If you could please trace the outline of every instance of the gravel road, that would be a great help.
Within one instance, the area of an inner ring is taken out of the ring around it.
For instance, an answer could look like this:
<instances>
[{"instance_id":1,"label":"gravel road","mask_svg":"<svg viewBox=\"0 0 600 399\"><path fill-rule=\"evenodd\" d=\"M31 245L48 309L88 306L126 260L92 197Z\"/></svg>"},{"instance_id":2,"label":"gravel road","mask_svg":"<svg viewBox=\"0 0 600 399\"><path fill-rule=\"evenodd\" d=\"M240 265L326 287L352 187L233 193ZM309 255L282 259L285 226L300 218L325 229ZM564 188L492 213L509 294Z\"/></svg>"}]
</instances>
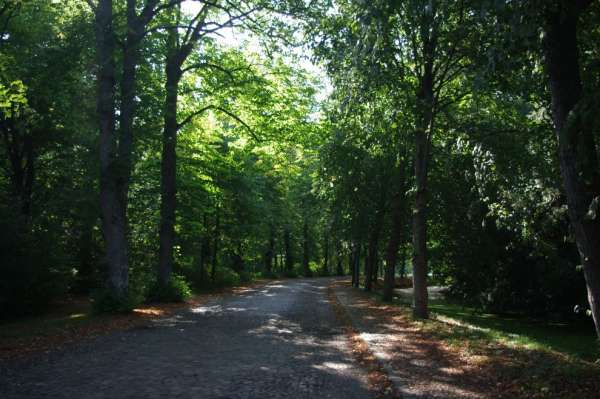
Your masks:
<instances>
[{"instance_id":1,"label":"gravel road","mask_svg":"<svg viewBox=\"0 0 600 399\"><path fill-rule=\"evenodd\" d=\"M331 279L322 278L283 281L257 288L241 294L227 296L156 322L152 326L119 332L84 342L44 356L0 364L0 399L18 398L149 398L341 398L346 399L369 398L365 372L354 362L348 348L345 336L336 321L326 297L326 288Z\"/></svg>"}]
</instances>

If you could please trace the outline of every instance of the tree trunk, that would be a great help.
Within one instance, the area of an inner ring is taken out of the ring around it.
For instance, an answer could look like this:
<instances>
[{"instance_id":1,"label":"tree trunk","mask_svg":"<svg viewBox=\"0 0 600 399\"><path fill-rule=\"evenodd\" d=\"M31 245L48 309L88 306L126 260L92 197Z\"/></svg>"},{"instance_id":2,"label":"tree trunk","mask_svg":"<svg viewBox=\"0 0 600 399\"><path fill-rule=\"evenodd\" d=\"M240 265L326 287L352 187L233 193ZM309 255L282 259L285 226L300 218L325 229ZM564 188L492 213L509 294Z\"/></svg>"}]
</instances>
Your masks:
<instances>
[{"instance_id":1,"label":"tree trunk","mask_svg":"<svg viewBox=\"0 0 600 399\"><path fill-rule=\"evenodd\" d=\"M342 255L338 256L337 263L336 272L338 276L343 276L344 274L344 272L342 262Z\"/></svg>"},{"instance_id":2,"label":"tree trunk","mask_svg":"<svg viewBox=\"0 0 600 399\"><path fill-rule=\"evenodd\" d=\"M200 37L200 31L204 23L204 19L196 19L194 28L189 35L185 34L186 40L180 44L179 29L169 29L167 47L165 92L163 140L163 147L161 163L161 214L159 260L159 268L158 279L160 285L166 286L171 276L174 262L173 251L175 240L176 204L176 165L177 161L176 152L177 134L179 127L177 120L178 96L179 83L183 74L182 67L185 61L191 53ZM176 10L174 20L175 25L179 26L180 16L180 9Z\"/></svg>"},{"instance_id":3,"label":"tree trunk","mask_svg":"<svg viewBox=\"0 0 600 399\"><path fill-rule=\"evenodd\" d=\"M563 1L557 10L547 14L544 48L547 74L549 79L552 102L552 115L558 143L558 152L562 178L567 198L569 216L582 262L590 307L598 336L600 337L600 219L598 203L600 196L600 177L594 135L586 119L596 117L598 110L590 109L584 97L580 73L577 28L579 15L590 2L569 2Z\"/></svg>"},{"instance_id":4,"label":"tree trunk","mask_svg":"<svg viewBox=\"0 0 600 399\"><path fill-rule=\"evenodd\" d=\"M285 256L285 267L287 272L292 272L293 270L293 266L294 262L293 257L291 246L291 236L289 230L286 228L284 232L284 236Z\"/></svg>"},{"instance_id":5,"label":"tree trunk","mask_svg":"<svg viewBox=\"0 0 600 399\"><path fill-rule=\"evenodd\" d=\"M416 191L415 196L415 206L413 212L413 285L414 289L413 306L413 317L418 318L428 318L427 265L427 193L428 167L431 151L431 143L433 131L434 109L434 94L433 90L434 80L433 62L436 52L437 40L431 29L434 23L432 12L425 23L430 27L421 31L425 61L418 91L416 95L417 104L416 109L415 152L414 162Z\"/></svg>"},{"instance_id":6,"label":"tree trunk","mask_svg":"<svg viewBox=\"0 0 600 399\"><path fill-rule=\"evenodd\" d=\"M270 274L272 272L273 266L273 257L275 249L275 235L273 227L271 225L270 229L270 233L267 250L265 254L265 260L264 258L266 272Z\"/></svg>"},{"instance_id":7,"label":"tree trunk","mask_svg":"<svg viewBox=\"0 0 600 399\"><path fill-rule=\"evenodd\" d=\"M309 237L308 224L305 220L303 227L303 271L305 277L311 277L312 274L310 269L309 260L310 255L309 250Z\"/></svg>"},{"instance_id":8,"label":"tree trunk","mask_svg":"<svg viewBox=\"0 0 600 399\"><path fill-rule=\"evenodd\" d=\"M200 283L202 284L205 282L207 261L210 255L210 241L207 233L208 229L208 218L206 212L203 215L203 220L204 232L201 238L199 256L200 256L199 265L199 270L198 268Z\"/></svg>"},{"instance_id":9,"label":"tree trunk","mask_svg":"<svg viewBox=\"0 0 600 399\"><path fill-rule=\"evenodd\" d=\"M427 269L427 219L426 215L427 199L427 156L426 154L428 145L425 133L417 133L416 146L415 172L416 182L415 207L413 213L413 285L414 289L413 308L413 315L417 318L428 318Z\"/></svg>"},{"instance_id":10,"label":"tree trunk","mask_svg":"<svg viewBox=\"0 0 600 399\"><path fill-rule=\"evenodd\" d=\"M158 281L161 286L167 286L172 274L174 258L173 253L175 234L176 202L176 148L178 124L177 123L178 89L181 76L180 62L176 54L171 53L167 58L165 91L166 93L164 111L163 145L161 163L161 214Z\"/></svg>"},{"instance_id":11,"label":"tree trunk","mask_svg":"<svg viewBox=\"0 0 600 399\"><path fill-rule=\"evenodd\" d=\"M95 13L97 72L98 89L97 96L97 107L100 129L99 151L100 155L100 193L102 224L102 231L105 244L105 259L108 269L108 289L115 298L123 301L128 295L128 262L126 230L126 214L115 175L116 171L115 108L115 77L114 54L113 5L112 0L99 0Z\"/></svg>"},{"instance_id":12,"label":"tree trunk","mask_svg":"<svg viewBox=\"0 0 600 399\"><path fill-rule=\"evenodd\" d=\"M220 209L217 204L215 212L216 213L215 218L215 230L213 240L212 268L211 271L211 280L214 284L216 277L216 271L218 263L218 254L220 234Z\"/></svg>"},{"instance_id":13,"label":"tree trunk","mask_svg":"<svg viewBox=\"0 0 600 399\"><path fill-rule=\"evenodd\" d=\"M17 203L17 209L24 218L27 231L29 225L31 213L31 205L34 175L34 153L33 138L31 133L22 132L19 127L20 123L13 117L0 119L0 130L2 133L10 167L10 181L14 197Z\"/></svg>"},{"instance_id":14,"label":"tree trunk","mask_svg":"<svg viewBox=\"0 0 600 399\"><path fill-rule=\"evenodd\" d=\"M329 260L329 238L327 235L324 237L323 258L324 256L323 262L323 266L322 273L324 276L329 275L329 264L328 266Z\"/></svg>"},{"instance_id":15,"label":"tree trunk","mask_svg":"<svg viewBox=\"0 0 600 399\"><path fill-rule=\"evenodd\" d=\"M368 251L366 261L364 281L365 281L365 291L371 291L373 281L376 277L379 247L379 238L383 222L383 218L385 214L384 210L385 190L382 194L381 202L377 211L374 225L372 227L370 234L368 245Z\"/></svg>"},{"instance_id":16,"label":"tree trunk","mask_svg":"<svg viewBox=\"0 0 600 399\"><path fill-rule=\"evenodd\" d=\"M400 258L400 278L403 279L406 277L406 251L404 247L402 246L401 245Z\"/></svg>"},{"instance_id":17,"label":"tree trunk","mask_svg":"<svg viewBox=\"0 0 600 399\"><path fill-rule=\"evenodd\" d=\"M398 170L398 185L397 190L392 200L392 223L390 236L386 250L385 261L385 270L383 296L383 300L390 301L393 299L393 292L395 285L395 268L397 261L398 250L402 239L402 234L404 227L404 213L406 197L405 196L406 189L405 184L405 161L401 159Z\"/></svg>"},{"instance_id":18,"label":"tree trunk","mask_svg":"<svg viewBox=\"0 0 600 399\"><path fill-rule=\"evenodd\" d=\"M352 274L353 272L352 279L352 284L355 288L359 288L360 280L360 264L361 250L361 246L360 242L355 243L352 265Z\"/></svg>"}]
</instances>

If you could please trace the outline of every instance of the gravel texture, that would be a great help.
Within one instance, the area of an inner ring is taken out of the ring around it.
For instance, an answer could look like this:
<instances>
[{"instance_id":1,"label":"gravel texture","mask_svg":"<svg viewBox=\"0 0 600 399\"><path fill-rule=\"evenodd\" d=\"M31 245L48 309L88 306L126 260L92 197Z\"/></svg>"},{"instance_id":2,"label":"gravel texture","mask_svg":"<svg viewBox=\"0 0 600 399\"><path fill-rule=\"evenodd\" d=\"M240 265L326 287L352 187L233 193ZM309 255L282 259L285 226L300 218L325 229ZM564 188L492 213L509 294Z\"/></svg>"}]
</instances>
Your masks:
<instances>
[{"instance_id":1,"label":"gravel texture","mask_svg":"<svg viewBox=\"0 0 600 399\"><path fill-rule=\"evenodd\" d=\"M478 370L471 371L464 360L444 348L441 342L433 340L424 334L416 327L405 319L396 317L399 311L396 307L376 303L362 292L352 288L347 284L336 284L334 292L339 302L346 310L355 328L359 331L361 339L366 342L370 350L383 367L395 388L404 399L476 399L489 397L486 393L488 389L486 382L481 380L478 375Z\"/></svg>"},{"instance_id":2,"label":"gravel texture","mask_svg":"<svg viewBox=\"0 0 600 399\"><path fill-rule=\"evenodd\" d=\"M283 281L252 289L241 294L224 297L155 322L151 326L118 332L84 342L56 352L23 360L0 363L0 398L210 398L369 398L365 373L352 359L344 333L336 322L326 296L326 287L333 280L321 278Z\"/></svg>"}]
</instances>

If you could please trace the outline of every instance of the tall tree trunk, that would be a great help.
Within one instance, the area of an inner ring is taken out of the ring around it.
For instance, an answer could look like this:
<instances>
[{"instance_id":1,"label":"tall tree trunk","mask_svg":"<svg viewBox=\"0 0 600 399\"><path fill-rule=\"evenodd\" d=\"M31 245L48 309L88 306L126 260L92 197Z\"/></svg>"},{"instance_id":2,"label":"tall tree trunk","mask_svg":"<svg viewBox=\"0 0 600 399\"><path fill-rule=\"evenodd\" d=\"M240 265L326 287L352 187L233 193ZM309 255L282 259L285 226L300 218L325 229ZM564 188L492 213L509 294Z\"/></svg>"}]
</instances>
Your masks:
<instances>
[{"instance_id":1,"label":"tall tree trunk","mask_svg":"<svg viewBox=\"0 0 600 399\"><path fill-rule=\"evenodd\" d=\"M97 110L100 128L99 150L100 154L100 192L102 223L102 231L105 244L105 258L108 269L108 288L114 297L121 300L125 299L128 293L128 262L126 228L126 214L115 175L116 171L115 108L115 69L114 54L113 5L112 0L99 0L95 13L96 53L98 69L97 74L98 87L97 98Z\"/></svg>"},{"instance_id":2,"label":"tall tree trunk","mask_svg":"<svg viewBox=\"0 0 600 399\"><path fill-rule=\"evenodd\" d=\"M206 275L206 269L207 261L210 256L210 241L209 237L207 233L208 229L208 217L205 212L203 215L203 220L204 232L201 239L199 255L200 256L199 265L199 269L200 283L204 283Z\"/></svg>"},{"instance_id":3,"label":"tall tree trunk","mask_svg":"<svg viewBox=\"0 0 600 399\"><path fill-rule=\"evenodd\" d=\"M173 267L173 251L175 235L176 201L176 148L178 124L177 125L178 90L180 79L182 74L178 57L172 52L167 58L165 89L166 93L164 115L163 144L161 163L161 213L159 259L159 269L158 278L160 286L166 286L170 279Z\"/></svg>"},{"instance_id":4,"label":"tall tree trunk","mask_svg":"<svg viewBox=\"0 0 600 399\"><path fill-rule=\"evenodd\" d=\"M136 71L138 63L140 44L146 33L146 26L155 15L155 8L160 0L148 0L138 16L137 0L126 0L126 34L122 46L122 72L120 76L119 128L117 141L115 123L116 118L115 83L115 32L113 26L113 0L98 0L95 10L96 52L98 67L98 84L97 109L100 127L100 193L103 233L106 249L106 260L109 278L108 287L114 297L124 300L128 293L128 255L127 232L128 228L127 215L128 196L132 167L133 133L135 111L136 83Z\"/></svg>"},{"instance_id":5,"label":"tall tree trunk","mask_svg":"<svg viewBox=\"0 0 600 399\"><path fill-rule=\"evenodd\" d=\"M322 274L324 275L328 275L329 273L329 238L326 234L324 238L323 257L323 267Z\"/></svg>"},{"instance_id":6,"label":"tall tree trunk","mask_svg":"<svg viewBox=\"0 0 600 399\"><path fill-rule=\"evenodd\" d=\"M285 256L285 267L287 272L289 272L293 271L293 265L294 263L292 250L291 245L291 238L290 231L286 228L284 232L284 236Z\"/></svg>"},{"instance_id":7,"label":"tall tree trunk","mask_svg":"<svg viewBox=\"0 0 600 399\"><path fill-rule=\"evenodd\" d=\"M161 162L161 213L158 281L160 285L166 286L171 276L174 262L173 250L175 239L176 199L176 170L177 156L176 152L177 134L179 127L177 120L178 92L180 81L183 74L182 66L192 51L200 37L201 29L204 25L204 18L195 18L194 28L186 34L184 42L180 44L179 29L169 29L167 46L166 71L163 140L163 148ZM173 18L175 26L179 26L180 16L179 4L178 3ZM200 13L205 16L205 12Z\"/></svg>"},{"instance_id":8,"label":"tall tree trunk","mask_svg":"<svg viewBox=\"0 0 600 399\"><path fill-rule=\"evenodd\" d=\"M2 134L8 157L10 168L10 181L14 197L16 200L18 211L24 219L27 226L23 226L28 230L29 221L31 214L31 207L33 184L35 172L34 167L34 150L32 133L22 132L18 126L21 124L16 120L17 116L0 119L0 130Z\"/></svg>"},{"instance_id":9,"label":"tall tree trunk","mask_svg":"<svg viewBox=\"0 0 600 399\"><path fill-rule=\"evenodd\" d=\"M366 261L364 281L366 291L371 291L373 281L376 277L379 248L379 238L385 214L384 207L385 209L385 200L387 189L385 189L381 194L381 201L376 212L375 222L371 229L368 244L368 251Z\"/></svg>"},{"instance_id":10,"label":"tall tree trunk","mask_svg":"<svg viewBox=\"0 0 600 399\"><path fill-rule=\"evenodd\" d=\"M354 241L352 248L352 250L350 256L351 285L354 287L356 283L357 280L356 275L356 270L355 263L357 250L356 248L356 244Z\"/></svg>"},{"instance_id":11,"label":"tall tree trunk","mask_svg":"<svg viewBox=\"0 0 600 399\"><path fill-rule=\"evenodd\" d=\"M398 250L402 239L402 234L404 227L404 214L406 198L405 195L406 190L405 183L405 161L401 159L398 170L398 183L397 190L392 200L392 223L390 236L386 250L385 261L385 270L383 296L383 300L390 301L393 299L393 292L395 285L395 268L397 261Z\"/></svg>"},{"instance_id":12,"label":"tall tree trunk","mask_svg":"<svg viewBox=\"0 0 600 399\"><path fill-rule=\"evenodd\" d=\"M303 225L303 272L305 277L311 277L311 272L309 262L310 255L309 250L309 238L308 223L305 221Z\"/></svg>"},{"instance_id":13,"label":"tall tree trunk","mask_svg":"<svg viewBox=\"0 0 600 399\"><path fill-rule=\"evenodd\" d=\"M403 246L401 246L400 251L400 275L401 279L404 279L406 276L406 252L407 252Z\"/></svg>"},{"instance_id":14,"label":"tall tree trunk","mask_svg":"<svg viewBox=\"0 0 600 399\"><path fill-rule=\"evenodd\" d=\"M216 205L215 216L215 228L213 240L212 266L211 271L211 280L214 284L216 277L216 271L218 263L218 255L220 235L220 209L218 205Z\"/></svg>"},{"instance_id":15,"label":"tall tree trunk","mask_svg":"<svg viewBox=\"0 0 600 399\"><path fill-rule=\"evenodd\" d=\"M546 22L546 33L544 47L546 65L552 100L552 113L558 144L558 153L562 178L567 198L569 216L582 262L590 307L598 336L600 337L600 217L598 213L600 209L600 177L594 136L587 119L596 117L598 110L591 109L584 98L580 73L577 28L580 13L591 3L588 1L562 1L556 10L548 12Z\"/></svg>"},{"instance_id":16,"label":"tall tree trunk","mask_svg":"<svg viewBox=\"0 0 600 399\"><path fill-rule=\"evenodd\" d=\"M424 72L421 78L419 90L417 94L417 128L415 134L415 157L414 161L416 190L415 197L415 205L413 213L413 285L414 289L413 306L413 317L418 318L428 318L427 265L427 199L428 167L431 151L431 144L433 129L434 96L433 89L433 62L435 51L435 44L429 37L424 40L424 52L428 56L424 68Z\"/></svg>"},{"instance_id":17,"label":"tall tree trunk","mask_svg":"<svg viewBox=\"0 0 600 399\"><path fill-rule=\"evenodd\" d=\"M270 232L267 251L266 250L264 262L265 260L265 268L266 272L270 274L272 272L273 266L273 259L275 248L275 234L273 226L270 226Z\"/></svg>"},{"instance_id":18,"label":"tall tree trunk","mask_svg":"<svg viewBox=\"0 0 600 399\"><path fill-rule=\"evenodd\" d=\"M352 267L352 284L355 288L359 288L360 280L360 267L361 249L361 245L359 241L355 243L353 254Z\"/></svg>"}]
</instances>

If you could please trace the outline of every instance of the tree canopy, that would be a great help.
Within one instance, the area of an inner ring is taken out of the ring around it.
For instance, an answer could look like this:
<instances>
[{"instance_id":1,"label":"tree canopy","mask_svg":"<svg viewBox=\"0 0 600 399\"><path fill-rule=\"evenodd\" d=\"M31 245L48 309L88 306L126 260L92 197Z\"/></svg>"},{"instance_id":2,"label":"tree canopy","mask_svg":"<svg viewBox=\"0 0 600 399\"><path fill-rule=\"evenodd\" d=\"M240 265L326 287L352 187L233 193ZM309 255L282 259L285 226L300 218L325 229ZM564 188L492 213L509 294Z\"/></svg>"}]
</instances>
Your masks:
<instances>
[{"instance_id":1,"label":"tree canopy","mask_svg":"<svg viewBox=\"0 0 600 399\"><path fill-rule=\"evenodd\" d=\"M600 334L600 169L598 162L600 91L600 5L597 1L341 0L313 2L292 0L127 0L7 0L0 4L0 123L2 172L0 176L0 315L8 318L45 310L56 299L74 294L90 296L99 311L129 310L140 302L182 300L191 292L264 277L351 274L354 286L379 291L390 301L399 282L412 279L414 317L428 318L428 285L443 285L455 301L498 312L518 312L570 320L582 318Z\"/></svg>"}]
</instances>

